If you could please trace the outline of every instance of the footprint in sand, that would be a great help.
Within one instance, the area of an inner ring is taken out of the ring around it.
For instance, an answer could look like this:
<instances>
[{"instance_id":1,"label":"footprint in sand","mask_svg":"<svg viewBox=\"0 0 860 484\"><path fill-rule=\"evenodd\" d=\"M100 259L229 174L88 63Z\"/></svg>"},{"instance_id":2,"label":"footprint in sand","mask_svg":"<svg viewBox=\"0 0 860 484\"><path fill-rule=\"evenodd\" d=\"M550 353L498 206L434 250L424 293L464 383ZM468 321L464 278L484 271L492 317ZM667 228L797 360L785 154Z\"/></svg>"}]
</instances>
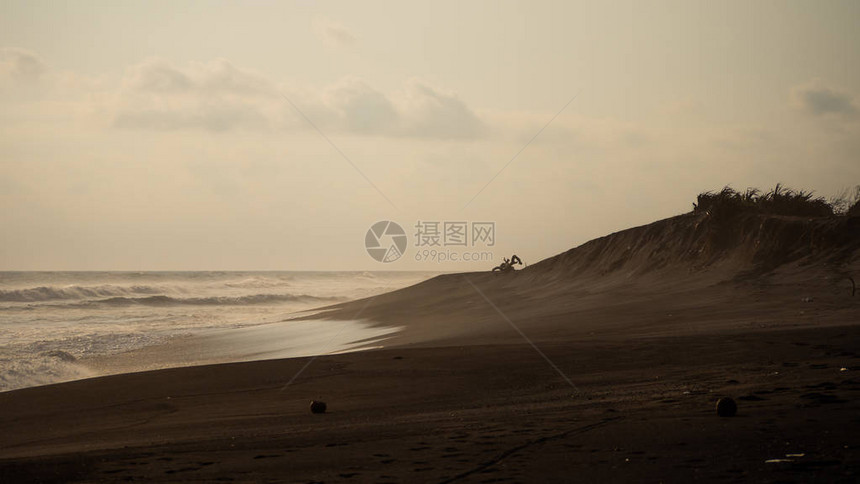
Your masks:
<instances>
[{"instance_id":1,"label":"footprint in sand","mask_svg":"<svg viewBox=\"0 0 860 484\"><path fill-rule=\"evenodd\" d=\"M810 401L807 405L815 406L823 404L845 403L846 401L841 399L836 395L824 393L814 392L802 394L799 398Z\"/></svg>"},{"instance_id":2,"label":"footprint in sand","mask_svg":"<svg viewBox=\"0 0 860 484\"><path fill-rule=\"evenodd\" d=\"M282 455L280 454L267 454L269 455L264 454L260 454L253 457L253 459L263 459L268 458L279 457Z\"/></svg>"},{"instance_id":3,"label":"footprint in sand","mask_svg":"<svg viewBox=\"0 0 860 484\"><path fill-rule=\"evenodd\" d=\"M834 390L836 389L836 384L832 382L826 381L828 382L824 382L817 384L811 385L807 385L803 388L813 389Z\"/></svg>"},{"instance_id":4,"label":"footprint in sand","mask_svg":"<svg viewBox=\"0 0 860 484\"><path fill-rule=\"evenodd\" d=\"M201 469L198 467L186 467L182 468L173 470L174 469L165 471L165 474L171 474L185 472L191 471L195 471Z\"/></svg>"}]
</instances>

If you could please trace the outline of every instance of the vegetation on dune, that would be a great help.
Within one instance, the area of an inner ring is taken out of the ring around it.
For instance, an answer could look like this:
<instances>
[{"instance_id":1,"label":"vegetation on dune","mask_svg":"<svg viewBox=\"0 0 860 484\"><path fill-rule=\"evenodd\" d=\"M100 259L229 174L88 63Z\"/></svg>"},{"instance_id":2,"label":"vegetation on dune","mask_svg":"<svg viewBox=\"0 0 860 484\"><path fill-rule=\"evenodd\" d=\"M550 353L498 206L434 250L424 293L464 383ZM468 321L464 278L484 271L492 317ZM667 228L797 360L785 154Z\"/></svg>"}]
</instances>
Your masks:
<instances>
[{"instance_id":1,"label":"vegetation on dune","mask_svg":"<svg viewBox=\"0 0 860 484\"><path fill-rule=\"evenodd\" d=\"M697 202L693 204L693 213L703 213L723 217L746 213L773 215L821 217L837 215L860 216L860 186L855 187L852 194L846 191L828 201L822 197L816 197L812 191L796 190L777 184L774 189L764 192L755 188L749 188L742 193L728 186L717 192L705 192L698 195Z\"/></svg>"},{"instance_id":2,"label":"vegetation on dune","mask_svg":"<svg viewBox=\"0 0 860 484\"><path fill-rule=\"evenodd\" d=\"M838 196L833 198L830 202L837 214L845 214L849 216L860 216L860 185L856 185L853 190L845 190Z\"/></svg>"}]
</instances>

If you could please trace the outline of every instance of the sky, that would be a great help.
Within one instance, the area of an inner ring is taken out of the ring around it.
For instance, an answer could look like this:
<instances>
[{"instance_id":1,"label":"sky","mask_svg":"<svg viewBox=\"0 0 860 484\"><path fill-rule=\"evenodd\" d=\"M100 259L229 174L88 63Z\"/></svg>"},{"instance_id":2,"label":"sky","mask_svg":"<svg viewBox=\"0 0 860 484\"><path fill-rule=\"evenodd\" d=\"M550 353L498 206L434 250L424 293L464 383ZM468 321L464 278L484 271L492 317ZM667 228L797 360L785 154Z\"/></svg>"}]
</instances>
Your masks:
<instances>
[{"instance_id":1,"label":"sky","mask_svg":"<svg viewBox=\"0 0 860 484\"><path fill-rule=\"evenodd\" d=\"M778 182L830 198L860 182L860 3L852 1L458 2L409 2L23 1L0 1L0 270L485 270L514 253L530 264L603 235L690 211L696 194L725 186L770 188ZM367 253L368 229L378 221L396 221L407 235L406 251L396 260L381 263ZM444 225L466 223L466 246L454 234L433 246L433 224L444 234ZM493 223L494 239L471 240L472 223Z\"/></svg>"}]
</instances>

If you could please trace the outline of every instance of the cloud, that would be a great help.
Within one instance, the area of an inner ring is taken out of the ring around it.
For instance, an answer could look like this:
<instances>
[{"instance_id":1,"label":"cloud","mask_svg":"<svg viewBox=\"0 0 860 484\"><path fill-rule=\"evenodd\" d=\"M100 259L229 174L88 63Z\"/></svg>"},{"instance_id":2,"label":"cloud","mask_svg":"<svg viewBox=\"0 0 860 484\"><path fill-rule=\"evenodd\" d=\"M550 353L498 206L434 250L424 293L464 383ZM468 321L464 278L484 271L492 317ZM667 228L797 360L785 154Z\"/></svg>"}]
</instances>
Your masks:
<instances>
[{"instance_id":1,"label":"cloud","mask_svg":"<svg viewBox=\"0 0 860 484\"><path fill-rule=\"evenodd\" d=\"M312 26L315 33L323 42L326 45L334 47L347 47L356 43L356 38L350 31L341 24L325 18L319 18L314 21Z\"/></svg>"},{"instance_id":2,"label":"cloud","mask_svg":"<svg viewBox=\"0 0 860 484\"><path fill-rule=\"evenodd\" d=\"M47 70L46 66L39 56L32 52L24 49L14 48L2 48L0 51L0 80L6 79L22 83L33 83L38 81L44 75Z\"/></svg>"},{"instance_id":3,"label":"cloud","mask_svg":"<svg viewBox=\"0 0 860 484\"><path fill-rule=\"evenodd\" d=\"M484 127L483 123L470 108L453 93L434 87L419 79L414 78L407 82L405 89L397 97L398 106L403 117L403 134L407 136L438 138L473 138L481 135Z\"/></svg>"},{"instance_id":4,"label":"cloud","mask_svg":"<svg viewBox=\"0 0 860 484\"><path fill-rule=\"evenodd\" d=\"M360 79L347 78L325 90L318 107L310 107L318 112L329 110L327 127L345 132L416 138L462 139L479 137L484 130L484 124L470 108L453 93L435 87L419 79L412 79L406 82L403 88L389 95L379 92Z\"/></svg>"},{"instance_id":5,"label":"cloud","mask_svg":"<svg viewBox=\"0 0 860 484\"><path fill-rule=\"evenodd\" d=\"M138 128L167 131L186 129L202 129L215 132L231 130L241 128L256 130L268 128L269 124L267 118L253 109L239 104L221 103L210 105L189 106L185 109L174 109L145 108L132 111L121 111L115 120L114 125L120 128Z\"/></svg>"},{"instance_id":6,"label":"cloud","mask_svg":"<svg viewBox=\"0 0 860 484\"><path fill-rule=\"evenodd\" d=\"M390 134L400 122L400 115L388 96L374 89L361 79L351 77L342 80L334 85L326 88L320 100L322 106L317 111L328 109L330 112L329 121L334 120L337 126L332 126L331 122L327 123L329 127L333 127L342 131L371 134Z\"/></svg>"},{"instance_id":7,"label":"cloud","mask_svg":"<svg viewBox=\"0 0 860 484\"><path fill-rule=\"evenodd\" d=\"M364 79L348 76L327 86L300 89L283 85L261 73L237 66L225 59L177 64L161 58L150 58L127 68L119 81L102 78L84 78L72 72L50 73L36 54L22 49L0 49L0 81L38 83L41 93L53 92L51 101L38 106L26 104L29 119L39 109L52 110L56 113L79 113L97 116L96 124L127 130L171 131L192 130L216 132L235 131L302 131L312 129L311 123L326 133L399 138L450 139L476 139L487 131L486 124L456 93L417 78L409 79L398 89L386 93L377 89Z\"/></svg>"},{"instance_id":8,"label":"cloud","mask_svg":"<svg viewBox=\"0 0 860 484\"><path fill-rule=\"evenodd\" d=\"M124 80L125 87L131 91L165 93L186 92L192 88L193 82L187 74L162 59L150 59L140 64L130 67L127 71Z\"/></svg>"},{"instance_id":9,"label":"cloud","mask_svg":"<svg viewBox=\"0 0 860 484\"><path fill-rule=\"evenodd\" d=\"M170 130L199 129L210 131L283 129L288 130L311 129L304 115L323 131L363 135L418 138L463 139L480 137L485 125L472 110L455 94L418 79L410 79L400 90L387 94L375 89L364 80L350 76L324 88L299 91L277 86L276 82L258 73L237 67L223 59L179 67L163 59L150 59L127 69L117 96L114 126L126 129ZM286 92L289 98L302 112L298 114L283 97L281 92Z\"/></svg>"},{"instance_id":10,"label":"cloud","mask_svg":"<svg viewBox=\"0 0 860 484\"><path fill-rule=\"evenodd\" d=\"M124 91L133 93L178 94L193 92L203 95L231 95L257 97L271 97L277 94L275 83L260 74L247 70L238 68L225 59L218 59L208 62L194 62L183 68L176 67L164 59L152 58L127 69L122 85Z\"/></svg>"},{"instance_id":11,"label":"cloud","mask_svg":"<svg viewBox=\"0 0 860 484\"><path fill-rule=\"evenodd\" d=\"M277 98L278 91L274 83L259 74L233 66L230 62L220 59L205 63L192 63L184 68L177 67L162 59L148 59L142 63L131 67L127 70L120 88L114 123L115 127L159 130L200 129L212 131L222 131L241 128L255 130L270 128L274 111L272 105L281 101Z\"/></svg>"},{"instance_id":12,"label":"cloud","mask_svg":"<svg viewBox=\"0 0 860 484\"><path fill-rule=\"evenodd\" d=\"M857 109L854 105L851 95L843 91L829 87L820 80L817 79L811 83L795 87L792 91L792 96L795 106L803 111L817 116L833 114L844 115L853 115L857 113Z\"/></svg>"}]
</instances>

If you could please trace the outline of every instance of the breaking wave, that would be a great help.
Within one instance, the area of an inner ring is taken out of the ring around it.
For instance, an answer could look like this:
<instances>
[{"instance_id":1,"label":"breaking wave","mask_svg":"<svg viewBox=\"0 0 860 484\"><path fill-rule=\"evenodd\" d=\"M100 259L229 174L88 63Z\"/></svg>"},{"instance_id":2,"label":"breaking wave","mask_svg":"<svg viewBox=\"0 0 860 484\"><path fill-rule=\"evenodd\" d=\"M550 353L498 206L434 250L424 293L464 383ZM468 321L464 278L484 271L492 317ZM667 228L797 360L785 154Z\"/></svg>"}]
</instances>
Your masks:
<instances>
[{"instance_id":1,"label":"breaking wave","mask_svg":"<svg viewBox=\"0 0 860 484\"><path fill-rule=\"evenodd\" d=\"M53 286L45 286L17 289L0 289L0 301L7 302L39 302L44 301L96 298L136 295L150 295L163 293L165 289L153 286L129 286L102 285L98 286L67 286L63 287Z\"/></svg>"},{"instance_id":2,"label":"breaking wave","mask_svg":"<svg viewBox=\"0 0 860 484\"><path fill-rule=\"evenodd\" d=\"M241 296L221 296L181 298L159 295L144 297L114 297L106 299L84 301L70 306L92 306L97 305L120 306L138 305L157 306L187 305L204 306L234 306L291 302L314 303L334 302L344 300L344 298L336 297L321 297L306 295L278 294L257 294Z\"/></svg>"},{"instance_id":3,"label":"breaking wave","mask_svg":"<svg viewBox=\"0 0 860 484\"><path fill-rule=\"evenodd\" d=\"M80 300L63 306L86 307L97 305L126 306L131 305L163 306L178 305L196 305L200 306L269 304L291 302L306 303L343 301L343 297L322 297L303 294L256 294L232 296L186 297L167 296L165 288L150 286L131 286L127 287L110 285L101 286L70 286L66 287L44 286L20 289L0 290L0 302L23 303L35 303Z\"/></svg>"},{"instance_id":4,"label":"breaking wave","mask_svg":"<svg viewBox=\"0 0 860 484\"><path fill-rule=\"evenodd\" d=\"M283 287L292 285L288 281L281 279L277 279L258 277L253 277L237 281L224 283L225 286L232 288L257 289L264 288Z\"/></svg>"}]
</instances>

